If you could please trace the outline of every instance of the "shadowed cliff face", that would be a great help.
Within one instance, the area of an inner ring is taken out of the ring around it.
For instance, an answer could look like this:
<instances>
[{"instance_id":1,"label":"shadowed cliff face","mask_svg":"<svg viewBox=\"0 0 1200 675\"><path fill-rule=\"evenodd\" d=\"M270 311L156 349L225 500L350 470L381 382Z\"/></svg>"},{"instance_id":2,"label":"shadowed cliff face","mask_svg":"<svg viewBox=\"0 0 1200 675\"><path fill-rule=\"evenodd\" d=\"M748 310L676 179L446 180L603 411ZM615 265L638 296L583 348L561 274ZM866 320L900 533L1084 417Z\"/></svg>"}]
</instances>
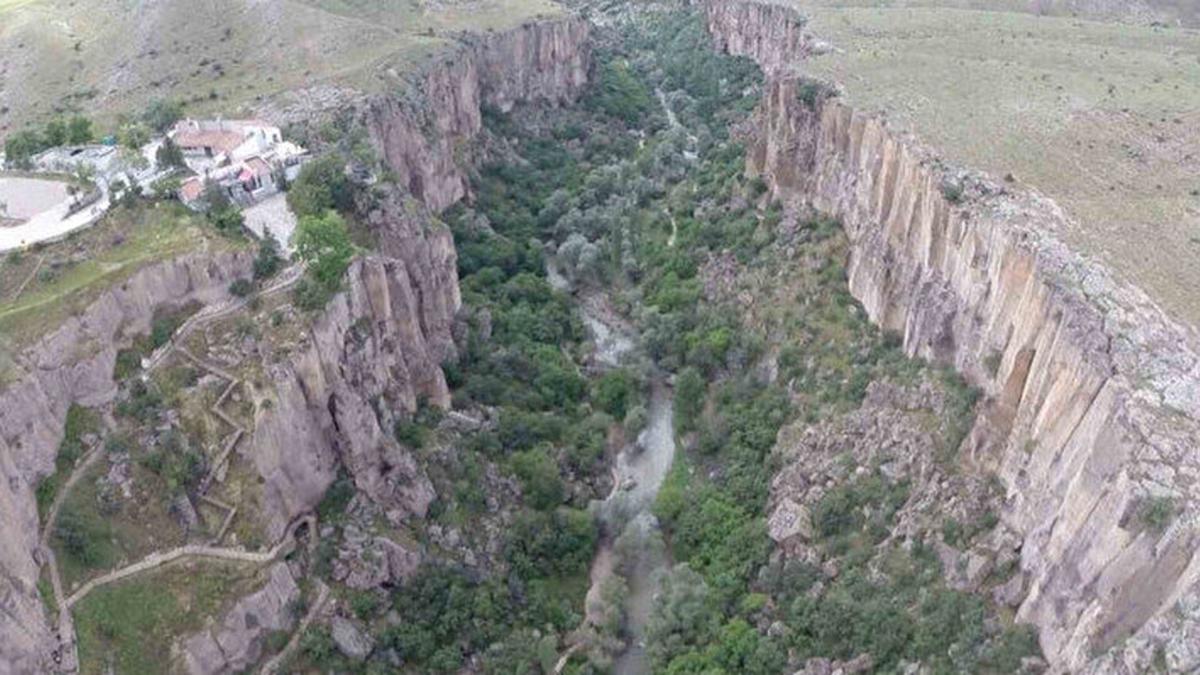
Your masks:
<instances>
[{"instance_id":1,"label":"shadowed cliff face","mask_svg":"<svg viewBox=\"0 0 1200 675\"><path fill-rule=\"evenodd\" d=\"M590 61L589 25L583 20L572 18L528 24L508 32L483 37L427 67L412 91L396 96L376 97L365 106L365 122L387 165L398 174L398 181L433 210L439 212L466 196L468 189L461 147L482 129L482 108L491 107L506 112L518 103L558 104L573 101L586 83Z\"/></svg>"},{"instance_id":2,"label":"shadowed cliff face","mask_svg":"<svg viewBox=\"0 0 1200 675\"><path fill-rule=\"evenodd\" d=\"M949 177L914 139L897 136L879 118L852 110L835 99L811 95L791 70L806 53L797 18L774 6L714 0L705 7L709 28L722 48L758 59L774 77L759 110L748 165L783 199L808 203L841 219L852 243L849 286L875 322L902 335L907 353L953 364L989 397L964 450L978 468L997 471L1007 485L1006 522L1024 536L1021 565L1026 591L1017 619L1037 624L1046 655L1060 668L1118 669L1118 663L1149 665L1159 643L1172 667L1191 668L1200 657L1184 638L1197 623L1189 611L1165 612L1180 600L1185 611L1197 592L1196 463L1192 450L1200 436L1200 376L1194 331L1172 323L1141 291L1116 281L1104 268L1067 250L1053 235L1066 216L1050 201L966 173ZM1170 522L1146 522L1147 504L1170 504ZM964 185L964 200L950 202L947 180ZM1130 635L1121 648L1097 658ZM760 37L779 36L774 47Z\"/></svg>"}]
</instances>

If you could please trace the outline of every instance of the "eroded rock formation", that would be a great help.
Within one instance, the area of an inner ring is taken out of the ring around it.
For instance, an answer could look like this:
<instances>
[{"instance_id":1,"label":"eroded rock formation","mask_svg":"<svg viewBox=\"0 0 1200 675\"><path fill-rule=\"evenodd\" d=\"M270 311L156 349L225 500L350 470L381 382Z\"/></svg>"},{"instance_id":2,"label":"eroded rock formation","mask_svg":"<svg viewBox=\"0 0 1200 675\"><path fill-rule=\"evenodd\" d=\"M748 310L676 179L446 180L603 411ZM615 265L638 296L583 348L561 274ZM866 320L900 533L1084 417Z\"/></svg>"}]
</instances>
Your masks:
<instances>
[{"instance_id":1,"label":"eroded rock formation","mask_svg":"<svg viewBox=\"0 0 1200 675\"><path fill-rule=\"evenodd\" d=\"M771 77L758 114L747 168L763 177L776 195L839 216L851 241L850 288L875 322L902 335L907 353L952 364L987 395L987 402L964 450L978 467L997 471L1008 489L1003 521L1023 537L1021 567L1029 582L1017 618L1037 625L1046 655L1058 669L1142 669L1158 654L1174 669L1200 666L1200 656L1172 637L1196 630L1185 600L1196 596L1199 575L1195 446L1200 438L1200 363L1195 330L1173 323L1144 293L1117 280L1100 265L1068 250L1054 235L1067 216L1051 201L1026 190L1016 190L977 175L948 171L916 140L893 132L881 118L853 110L833 97L817 96L798 78L804 53L801 19L775 6L732 0L713 0L704 6L709 27L721 48L759 60ZM1167 520L1145 517L1149 504L1166 504ZM760 36L778 36L774 47Z\"/></svg>"},{"instance_id":2,"label":"eroded rock formation","mask_svg":"<svg viewBox=\"0 0 1200 675\"><path fill-rule=\"evenodd\" d=\"M252 262L251 253L191 255L147 267L99 295L88 308L16 355L18 374L0 392L0 541L5 542L0 548L0 672L49 672L55 643L36 586L40 568L38 512L33 494L39 481L54 470L57 449L62 437L64 420L71 404L100 405L111 401L118 391L112 375L118 349L128 344L134 335L148 333L156 308L194 302L213 303L228 298L227 288L232 280L249 274Z\"/></svg>"},{"instance_id":3,"label":"eroded rock formation","mask_svg":"<svg viewBox=\"0 0 1200 675\"><path fill-rule=\"evenodd\" d=\"M182 644L182 660L187 672L193 675L205 675L244 671L254 666L262 656L267 638L274 632L289 630L296 624L295 603L301 598L301 591L286 562L278 562L269 569L266 583L261 589L242 598L213 625L184 640Z\"/></svg>"},{"instance_id":4,"label":"eroded rock formation","mask_svg":"<svg viewBox=\"0 0 1200 675\"><path fill-rule=\"evenodd\" d=\"M412 91L400 96L376 97L364 105L362 116L385 159L418 202L387 192L365 211L367 224L377 236L380 254L355 262L348 275L347 290L332 301L294 357L269 369L271 409L261 410L251 437L240 446L263 478L263 523L270 538L278 538L295 516L313 508L335 476L340 459L358 486L394 523L423 515L433 496L432 486L411 455L391 436L395 413L414 410L420 398L445 407L450 396L439 364L455 355L451 332L460 303L453 239L428 213L441 211L468 194L462 147L481 130L484 105L507 111L520 102L556 104L573 100L586 82L590 60L587 23L575 18L527 24L511 31L470 39L457 53L443 57L424 69ZM83 314L72 319L20 355L21 376L0 392L0 488L0 643L0 672L45 672L53 669L54 638L38 595L38 520L33 492L39 480L51 472L69 404L104 405L118 391L112 377L115 354L135 334L147 332L155 308L195 300L207 305L226 297L230 281L250 274L251 254L217 256L196 254L151 267L104 294Z\"/></svg>"},{"instance_id":5,"label":"eroded rock formation","mask_svg":"<svg viewBox=\"0 0 1200 675\"><path fill-rule=\"evenodd\" d=\"M413 89L400 95L376 97L366 105L364 116L369 131L389 167L398 174L398 181L430 208L439 212L467 195L468 186L462 154L465 144L482 129L482 112L485 105L506 112L518 103L558 104L572 101L586 84L590 62L589 23L577 18L531 23L503 33L476 38L455 53L444 56L424 69Z\"/></svg>"},{"instance_id":6,"label":"eroded rock formation","mask_svg":"<svg viewBox=\"0 0 1200 675\"><path fill-rule=\"evenodd\" d=\"M422 324L423 313L414 278L418 271L395 259L370 256L355 262L347 274L347 290L334 298L321 317L313 324L310 338L292 359L269 370L274 403L258 417L252 439L243 449L264 479L264 518L270 538L280 537L294 517L313 508L335 477L340 458L359 489L381 505L390 520L397 523L423 515L434 495L430 484L409 451L398 444L391 433L396 413L416 411L418 399L425 396L433 405L448 406L449 396L436 347L449 342L449 323L441 334L426 330ZM453 270L453 255L447 260Z\"/></svg>"}]
</instances>

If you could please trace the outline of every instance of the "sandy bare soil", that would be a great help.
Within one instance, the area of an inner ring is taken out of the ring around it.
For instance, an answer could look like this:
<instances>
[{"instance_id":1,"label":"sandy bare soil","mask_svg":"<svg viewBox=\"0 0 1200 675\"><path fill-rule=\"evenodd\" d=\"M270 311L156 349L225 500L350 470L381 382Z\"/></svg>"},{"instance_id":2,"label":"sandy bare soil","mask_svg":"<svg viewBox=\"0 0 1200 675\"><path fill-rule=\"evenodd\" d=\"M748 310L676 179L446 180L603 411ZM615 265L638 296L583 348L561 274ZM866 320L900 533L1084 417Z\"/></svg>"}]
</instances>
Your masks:
<instances>
[{"instance_id":1,"label":"sandy bare soil","mask_svg":"<svg viewBox=\"0 0 1200 675\"><path fill-rule=\"evenodd\" d=\"M66 182L58 181L0 175L0 219L6 218L12 220L24 221L69 199ZM6 205L7 209L2 208Z\"/></svg>"}]
</instances>

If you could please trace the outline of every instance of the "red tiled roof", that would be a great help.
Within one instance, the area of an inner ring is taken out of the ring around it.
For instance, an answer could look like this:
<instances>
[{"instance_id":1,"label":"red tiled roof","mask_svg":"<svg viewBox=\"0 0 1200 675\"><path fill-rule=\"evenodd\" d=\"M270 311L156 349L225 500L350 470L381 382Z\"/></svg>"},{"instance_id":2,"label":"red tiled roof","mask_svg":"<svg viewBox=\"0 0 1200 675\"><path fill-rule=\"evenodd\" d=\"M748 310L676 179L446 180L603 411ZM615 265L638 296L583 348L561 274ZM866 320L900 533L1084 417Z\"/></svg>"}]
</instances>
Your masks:
<instances>
[{"instance_id":1,"label":"red tiled roof","mask_svg":"<svg viewBox=\"0 0 1200 675\"><path fill-rule=\"evenodd\" d=\"M195 201L203 194L204 188L202 181L198 177L194 177L182 182L180 189L180 199L185 202Z\"/></svg>"}]
</instances>

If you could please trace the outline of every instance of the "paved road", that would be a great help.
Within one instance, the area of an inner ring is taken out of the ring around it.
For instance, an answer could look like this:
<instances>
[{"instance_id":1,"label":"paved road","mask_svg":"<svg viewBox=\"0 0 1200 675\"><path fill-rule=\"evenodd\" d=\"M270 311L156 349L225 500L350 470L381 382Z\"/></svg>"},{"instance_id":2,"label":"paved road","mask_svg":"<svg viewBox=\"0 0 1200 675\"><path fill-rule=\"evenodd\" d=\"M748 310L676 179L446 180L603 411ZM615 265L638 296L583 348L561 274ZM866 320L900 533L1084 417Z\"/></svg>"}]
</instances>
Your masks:
<instances>
[{"instance_id":1,"label":"paved road","mask_svg":"<svg viewBox=\"0 0 1200 675\"><path fill-rule=\"evenodd\" d=\"M0 229L0 252L23 248L36 243L57 241L76 231L90 226L99 220L109 208L111 203L107 186L100 182L98 186L102 192L99 200L73 214L68 214L70 201L65 202L32 218L22 225Z\"/></svg>"}]
</instances>

